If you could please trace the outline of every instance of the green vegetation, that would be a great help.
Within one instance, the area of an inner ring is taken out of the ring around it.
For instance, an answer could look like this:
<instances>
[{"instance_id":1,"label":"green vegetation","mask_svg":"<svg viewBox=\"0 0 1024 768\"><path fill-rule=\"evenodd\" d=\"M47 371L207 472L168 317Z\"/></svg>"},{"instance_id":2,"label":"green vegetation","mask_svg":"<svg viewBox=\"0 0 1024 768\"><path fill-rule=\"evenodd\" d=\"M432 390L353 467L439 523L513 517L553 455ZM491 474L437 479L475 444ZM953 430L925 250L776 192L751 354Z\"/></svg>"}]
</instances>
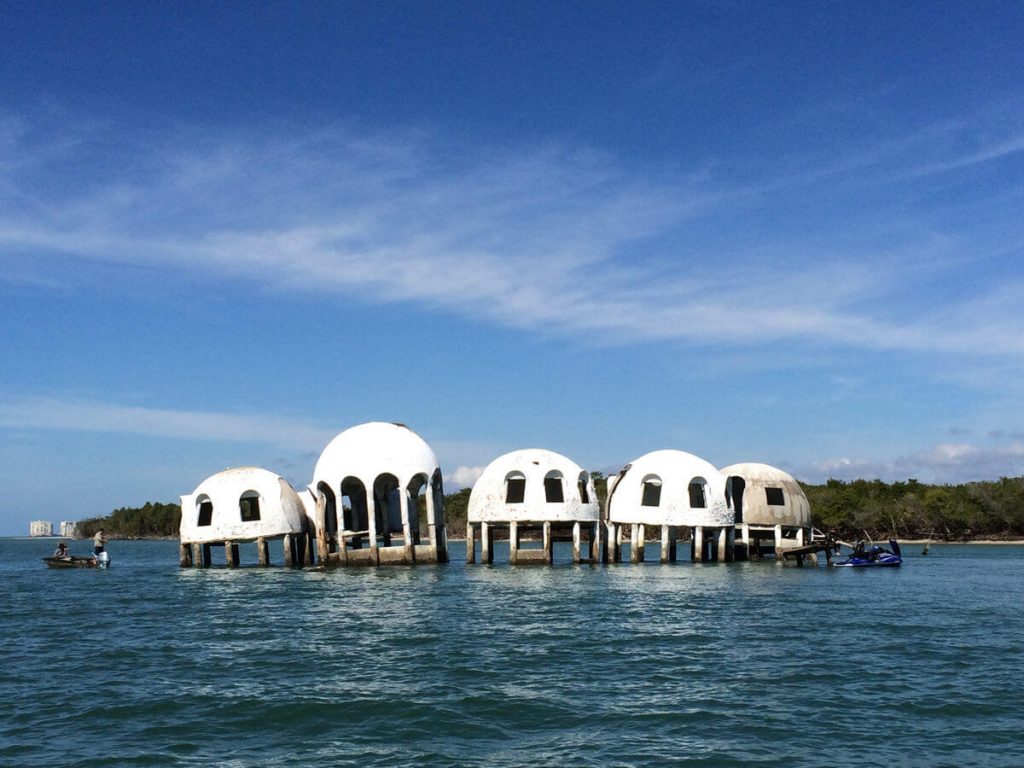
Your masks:
<instances>
[{"instance_id":1,"label":"green vegetation","mask_svg":"<svg viewBox=\"0 0 1024 768\"><path fill-rule=\"evenodd\" d=\"M128 539L147 538L178 537L181 514L181 505L147 502L141 507L134 508L124 507L114 510L110 515L100 518L90 518L78 522L78 535L90 539L101 527L108 538L124 538Z\"/></svg>"},{"instance_id":2,"label":"green vegetation","mask_svg":"<svg viewBox=\"0 0 1024 768\"><path fill-rule=\"evenodd\" d=\"M886 483L879 480L829 481L822 485L802 484L810 502L813 524L821 530L831 530L842 538L861 538L865 532L876 540L892 534L900 538L932 538L952 540L1024 538L1024 477L954 485L929 485L914 480ZM101 527L111 538L151 538L178 536L181 511L179 505L148 502L140 508L121 507L105 517L82 520L78 525L80 535L90 537ZM470 488L443 496L448 535L453 538L464 537ZM607 479L600 472L592 472L596 491L603 508L607 495Z\"/></svg>"},{"instance_id":3,"label":"green vegetation","mask_svg":"<svg viewBox=\"0 0 1024 768\"><path fill-rule=\"evenodd\" d=\"M911 478L904 482L885 483L879 480L829 481L822 485L802 484L810 503L814 525L823 530L829 529L844 538L861 537L865 531L873 538L882 538L891 534L899 538L934 538L952 540L963 540L979 538L1004 539L1024 537L1024 477L954 485L928 485Z\"/></svg>"}]
</instances>

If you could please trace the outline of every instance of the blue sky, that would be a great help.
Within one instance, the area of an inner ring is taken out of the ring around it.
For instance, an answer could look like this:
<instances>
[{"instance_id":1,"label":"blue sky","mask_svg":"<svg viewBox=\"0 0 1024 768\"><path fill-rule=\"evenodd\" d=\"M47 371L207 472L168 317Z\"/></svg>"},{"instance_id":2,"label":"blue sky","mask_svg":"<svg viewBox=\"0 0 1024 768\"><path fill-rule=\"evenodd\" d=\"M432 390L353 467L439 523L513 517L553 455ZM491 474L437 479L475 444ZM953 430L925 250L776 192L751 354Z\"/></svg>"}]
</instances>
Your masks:
<instances>
[{"instance_id":1,"label":"blue sky","mask_svg":"<svg viewBox=\"0 0 1024 768\"><path fill-rule=\"evenodd\" d=\"M206 4L6 2L0 9L0 393L0 534L24 534L30 519L72 519L190 492L204 477L231 465L265 465L303 488L323 447L339 430L369 420L404 421L432 444L454 489L503 451L549 447L592 469L609 470L653 449L688 449L717 465L764 460L806 479L873 477L949 482L1024 474L1024 264L1024 7L1017 3L528 3Z\"/></svg>"}]
</instances>

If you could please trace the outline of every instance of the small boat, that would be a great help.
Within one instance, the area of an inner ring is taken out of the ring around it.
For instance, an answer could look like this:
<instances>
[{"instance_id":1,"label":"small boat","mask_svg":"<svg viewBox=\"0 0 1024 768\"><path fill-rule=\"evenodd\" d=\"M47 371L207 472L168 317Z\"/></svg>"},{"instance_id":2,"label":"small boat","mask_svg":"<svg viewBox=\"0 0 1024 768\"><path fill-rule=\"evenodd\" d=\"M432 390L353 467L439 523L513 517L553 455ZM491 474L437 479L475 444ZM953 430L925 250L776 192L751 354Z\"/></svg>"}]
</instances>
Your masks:
<instances>
[{"instance_id":1,"label":"small boat","mask_svg":"<svg viewBox=\"0 0 1024 768\"><path fill-rule=\"evenodd\" d=\"M878 545L873 545L867 548L863 547L863 543L859 542L853 553L845 561L833 563L835 566L856 567L897 567L901 565L902 560L900 547L895 539L889 539L890 550Z\"/></svg>"},{"instance_id":2,"label":"small boat","mask_svg":"<svg viewBox=\"0 0 1024 768\"><path fill-rule=\"evenodd\" d=\"M98 567L97 559L93 557L70 556L65 558L53 557L48 557L42 558L48 567L53 568L94 568Z\"/></svg>"}]
</instances>

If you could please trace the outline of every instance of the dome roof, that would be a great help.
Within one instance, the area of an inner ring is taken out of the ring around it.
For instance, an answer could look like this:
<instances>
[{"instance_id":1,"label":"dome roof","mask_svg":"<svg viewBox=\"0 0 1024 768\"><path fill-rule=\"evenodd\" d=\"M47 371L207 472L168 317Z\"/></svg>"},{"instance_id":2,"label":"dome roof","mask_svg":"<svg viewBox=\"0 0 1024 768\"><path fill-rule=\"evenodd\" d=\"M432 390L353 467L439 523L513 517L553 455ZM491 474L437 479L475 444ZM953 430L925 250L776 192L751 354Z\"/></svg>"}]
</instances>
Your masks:
<instances>
[{"instance_id":1,"label":"dome roof","mask_svg":"<svg viewBox=\"0 0 1024 768\"><path fill-rule=\"evenodd\" d=\"M639 523L655 525L707 526L716 527L733 525L734 515L725 502L725 479L712 464L692 454L677 450L659 450L644 455L627 465L615 480L609 499L609 520L619 523ZM698 483L702 488L691 493L691 483Z\"/></svg>"},{"instance_id":2,"label":"dome roof","mask_svg":"<svg viewBox=\"0 0 1024 768\"><path fill-rule=\"evenodd\" d=\"M502 455L489 464L474 485L469 499L467 519L471 522L544 522L598 521L601 516L591 475L564 455L541 449L524 449ZM584 480L585 500L580 488L580 479ZM506 484L511 478L516 485Z\"/></svg>"},{"instance_id":3,"label":"dome roof","mask_svg":"<svg viewBox=\"0 0 1024 768\"><path fill-rule=\"evenodd\" d=\"M396 476L403 487L416 475L425 474L429 481L439 466L436 456L425 441L405 425L381 422L369 422L348 429L340 433L327 445L316 464L311 488L315 490L321 481L336 490L344 478L350 476L360 478L366 487L372 487L375 479L382 473L389 473Z\"/></svg>"},{"instance_id":4,"label":"dome roof","mask_svg":"<svg viewBox=\"0 0 1024 768\"><path fill-rule=\"evenodd\" d=\"M811 525L811 516L809 502L800 484L787 472L766 464L750 462L733 464L720 470L728 484L727 501L732 508L739 501L736 517L738 522L756 525L780 525L796 527L807 527ZM743 482L741 497L737 481L729 478L741 478Z\"/></svg>"},{"instance_id":5,"label":"dome roof","mask_svg":"<svg viewBox=\"0 0 1024 768\"><path fill-rule=\"evenodd\" d=\"M299 497L287 481L271 471L253 467L239 467L225 470L206 479L191 494L182 496L181 540L187 542L247 541L262 537L274 537L291 533L302 533L305 529L305 516Z\"/></svg>"}]
</instances>

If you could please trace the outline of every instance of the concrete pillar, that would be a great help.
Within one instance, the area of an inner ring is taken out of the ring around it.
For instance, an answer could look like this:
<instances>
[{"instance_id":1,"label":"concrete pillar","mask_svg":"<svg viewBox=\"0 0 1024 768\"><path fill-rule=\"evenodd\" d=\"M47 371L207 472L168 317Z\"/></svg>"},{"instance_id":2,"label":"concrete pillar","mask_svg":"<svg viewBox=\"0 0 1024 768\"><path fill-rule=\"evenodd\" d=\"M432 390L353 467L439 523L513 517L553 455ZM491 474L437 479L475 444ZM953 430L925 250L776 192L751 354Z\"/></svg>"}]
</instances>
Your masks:
<instances>
[{"instance_id":1,"label":"concrete pillar","mask_svg":"<svg viewBox=\"0 0 1024 768\"><path fill-rule=\"evenodd\" d=\"M225 541L224 543L226 564L230 567L237 567L239 558L238 545L230 541Z\"/></svg>"},{"instance_id":2,"label":"concrete pillar","mask_svg":"<svg viewBox=\"0 0 1024 768\"><path fill-rule=\"evenodd\" d=\"M776 552L782 545L783 536L782 533L782 528L781 524L774 526L774 537L773 548Z\"/></svg>"},{"instance_id":3,"label":"concrete pillar","mask_svg":"<svg viewBox=\"0 0 1024 768\"><path fill-rule=\"evenodd\" d=\"M179 564L181 568L190 567L193 565L193 559L192 546L189 544L184 542L180 542L179 551Z\"/></svg>"},{"instance_id":4,"label":"concrete pillar","mask_svg":"<svg viewBox=\"0 0 1024 768\"><path fill-rule=\"evenodd\" d=\"M518 563L519 536L520 538L518 522L512 520L509 524L509 561L512 566Z\"/></svg>"},{"instance_id":5,"label":"concrete pillar","mask_svg":"<svg viewBox=\"0 0 1024 768\"><path fill-rule=\"evenodd\" d=\"M545 562L549 565L553 563L553 540L550 521L545 521L543 524L543 545Z\"/></svg>"},{"instance_id":6,"label":"concrete pillar","mask_svg":"<svg viewBox=\"0 0 1024 768\"><path fill-rule=\"evenodd\" d=\"M415 563L415 549L412 534L411 516L412 514L409 503L409 493L404 489L400 489L400 518L402 522L404 546L404 551L407 562L411 563Z\"/></svg>"},{"instance_id":7,"label":"concrete pillar","mask_svg":"<svg viewBox=\"0 0 1024 768\"><path fill-rule=\"evenodd\" d=\"M581 560L581 525L579 521L575 521L573 524L573 564L579 564Z\"/></svg>"},{"instance_id":8,"label":"concrete pillar","mask_svg":"<svg viewBox=\"0 0 1024 768\"><path fill-rule=\"evenodd\" d=\"M804 546L805 540L805 531L802 527L797 529L796 538L796 546L800 547Z\"/></svg>"},{"instance_id":9,"label":"concrete pillar","mask_svg":"<svg viewBox=\"0 0 1024 768\"><path fill-rule=\"evenodd\" d=\"M692 558L693 562L703 562L704 558L704 531L702 526L697 526L693 529L692 552Z\"/></svg>"},{"instance_id":10,"label":"concrete pillar","mask_svg":"<svg viewBox=\"0 0 1024 768\"><path fill-rule=\"evenodd\" d=\"M466 564L475 564L475 525L467 521L466 526Z\"/></svg>"},{"instance_id":11,"label":"concrete pillar","mask_svg":"<svg viewBox=\"0 0 1024 768\"><path fill-rule=\"evenodd\" d=\"M198 543L194 543L191 545L192 551L192 563L193 567L204 567L209 563L204 563L203 552L204 545Z\"/></svg>"},{"instance_id":12,"label":"concrete pillar","mask_svg":"<svg viewBox=\"0 0 1024 768\"><path fill-rule=\"evenodd\" d=\"M376 504L372 488L367 490L366 494L368 518L368 533L369 545L372 551L375 561L378 549L376 518Z\"/></svg>"},{"instance_id":13,"label":"concrete pillar","mask_svg":"<svg viewBox=\"0 0 1024 768\"><path fill-rule=\"evenodd\" d=\"M735 562L735 527L730 527L726 529L726 555L725 562Z\"/></svg>"},{"instance_id":14,"label":"concrete pillar","mask_svg":"<svg viewBox=\"0 0 1024 768\"><path fill-rule=\"evenodd\" d=\"M291 534L285 534L282 540L285 567L292 567L295 563L294 541Z\"/></svg>"},{"instance_id":15,"label":"concrete pillar","mask_svg":"<svg viewBox=\"0 0 1024 768\"><path fill-rule=\"evenodd\" d=\"M717 562L726 562L731 560L727 549L728 543L727 529L724 527L719 529L717 545Z\"/></svg>"},{"instance_id":16,"label":"concrete pillar","mask_svg":"<svg viewBox=\"0 0 1024 768\"><path fill-rule=\"evenodd\" d=\"M740 528L741 534L742 549L743 555L747 560L751 560L749 524L743 523Z\"/></svg>"},{"instance_id":17,"label":"concrete pillar","mask_svg":"<svg viewBox=\"0 0 1024 768\"><path fill-rule=\"evenodd\" d=\"M487 522L480 522L481 548L481 563L488 565L493 564L493 553L492 549L493 539L493 532L490 526Z\"/></svg>"},{"instance_id":18,"label":"concrete pillar","mask_svg":"<svg viewBox=\"0 0 1024 768\"><path fill-rule=\"evenodd\" d=\"M602 526L600 522L594 522L591 524L590 539L590 559L593 564L601 563L601 536Z\"/></svg>"},{"instance_id":19,"label":"concrete pillar","mask_svg":"<svg viewBox=\"0 0 1024 768\"><path fill-rule=\"evenodd\" d=\"M661 527L661 541L660 562L664 564L670 562L669 551L671 538L670 537L670 526L664 523Z\"/></svg>"},{"instance_id":20,"label":"concrete pillar","mask_svg":"<svg viewBox=\"0 0 1024 768\"><path fill-rule=\"evenodd\" d=\"M258 565L262 567L267 567L269 564L269 546L267 540L263 537L258 537L256 542L258 559Z\"/></svg>"},{"instance_id":21,"label":"concrete pillar","mask_svg":"<svg viewBox=\"0 0 1024 768\"><path fill-rule=\"evenodd\" d=\"M315 515L317 537L317 546L319 557L321 563L326 563L328 557L329 551L328 533L326 523L326 500L323 494L318 491ZM340 502L336 502L336 507L340 506ZM341 527L341 521L337 527Z\"/></svg>"},{"instance_id":22,"label":"concrete pillar","mask_svg":"<svg viewBox=\"0 0 1024 768\"><path fill-rule=\"evenodd\" d=\"M314 551L314 538L312 533L307 533L305 537L305 553L304 564L307 566L312 566L315 564Z\"/></svg>"}]
</instances>

